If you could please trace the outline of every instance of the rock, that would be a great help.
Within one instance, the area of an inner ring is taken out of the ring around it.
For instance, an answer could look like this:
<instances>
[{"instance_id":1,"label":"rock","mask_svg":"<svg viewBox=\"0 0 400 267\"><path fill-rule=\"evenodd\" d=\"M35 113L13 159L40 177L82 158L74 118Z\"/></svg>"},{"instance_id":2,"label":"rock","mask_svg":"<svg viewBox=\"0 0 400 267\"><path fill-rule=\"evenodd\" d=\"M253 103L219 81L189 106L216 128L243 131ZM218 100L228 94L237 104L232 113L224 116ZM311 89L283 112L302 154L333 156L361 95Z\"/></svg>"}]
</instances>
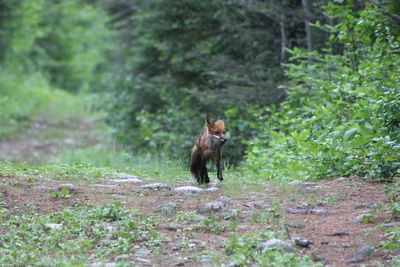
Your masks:
<instances>
[{"instance_id":1,"label":"rock","mask_svg":"<svg viewBox=\"0 0 400 267\"><path fill-rule=\"evenodd\" d=\"M105 262L99 262L101 263L93 262L95 263L90 263L86 266L91 267L115 267L119 266L119 264L115 262L109 262L103 263Z\"/></svg>"},{"instance_id":2,"label":"rock","mask_svg":"<svg viewBox=\"0 0 400 267\"><path fill-rule=\"evenodd\" d=\"M205 193L205 190L198 187L192 186L182 186L175 188L173 191L173 193L178 194L189 195Z\"/></svg>"},{"instance_id":3,"label":"rock","mask_svg":"<svg viewBox=\"0 0 400 267\"><path fill-rule=\"evenodd\" d=\"M221 210L226 206L225 203L218 201L214 201L216 202L211 202L207 203L202 206L198 208L197 212L200 214L210 213L215 212L217 212Z\"/></svg>"},{"instance_id":4,"label":"rock","mask_svg":"<svg viewBox=\"0 0 400 267\"><path fill-rule=\"evenodd\" d=\"M315 187L311 187L313 188L305 187L307 188L303 188L300 192L305 194L318 192L320 189L321 188Z\"/></svg>"},{"instance_id":5,"label":"rock","mask_svg":"<svg viewBox=\"0 0 400 267\"><path fill-rule=\"evenodd\" d=\"M311 243L311 241L307 239L301 238L296 238L295 240L295 244L298 246L306 248L308 248Z\"/></svg>"},{"instance_id":6,"label":"rock","mask_svg":"<svg viewBox=\"0 0 400 267\"><path fill-rule=\"evenodd\" d=\"M290 214L310 214L321 215L325 215L334 214L338 212L324 209L306 209L290 208L286 208L286 212Z\"/></svg>"},{"instance_id":7,"label":"rock","mask_svg":"<svg viewBox=\"0 0 400 267\"><path fill-rule=\"evenodd\" d=\"M279 248L280 248L284 251L290 253L295 253L295 251L292 247L289 242L279 239L271 239L267 241L261 244L261 245L259 248L262 252L268 249Z\"/></svg>"},{"instance_id":8,"label":"rock","mask_svg":"<svg viewBox=\"0 0 400 267\"><path fill-rule=\"evenodd\" d=\"M156 211L155 212L167 217L170 217L176 215L176 213L177 205L174 203L170 203L168 204L163 204L156 207Z\"/></svg>"},{"instance_id":9,"label":"rock","mask_svg":"<svg viewBox=\"0 0 400 267\"><path fill-rule=\"evenodd\" d=\"M214 267L221 266L216 264L211 260L211 259L206 256L203 256L199 261L197 266L202 267Z\"/></svg>"},{"instance_id":10,"label":"rock","mask_svg":"<svg viewBox=\"0 0 400 267\"><path fill-rule=\"evenodd\" d=\"M137 176L125 173L122 173L118 174L118 177L122 179L138 179L139 177Z\"/></svg>"},{"instance_id":11,"label":"rock","mask_svg":"<svg viewBox=\"0 0 400 267\"><path fill-rule=\"evenodd\" d=\"M218 181L214 182L213 182L208 185L211 187L217 187L221 186L221 183Z\"/></svg>"},{"instance_id":12,"label":"rock","mask_svg":"<svg viewBox=\"0 0 400 267\"><path fill-rule=\"evenodd\" d=\"M124 179L114 179L110 180L111 182L116 183L135 183L133 184L138 183L144 183L144 181L140 179L136 178L128 178Z\"/></svg>"},{"instance_id":13,"label":"rock","mask_svg":"<svg viewBox=\"0 0 400 267\"><path fill-rule=\"evenodd\" d=\"M222 196L218 198L217 201L222 202L226 205L226 206L231 204L231 199L227 197L223 196Z\"/></svg>"},{"instance_id":14,"label":"rock","mask_svg":"<svg viewBox=\"0 0 400 267\"><path fill-rule=\"evenodd\" d=\"M378 218L374 215L370 214L362 214L358 216L353 220L352 224L353 222L353 224L360 223L372 223L376 221L377 219Z\"/></svg>"},{"instance_id":15,"label":"rock","mask_svg":"<svg viewBox=\"0 0 400 267\"><path fill-rule=\"evenodd\" d=\"M364 245L366 246L363 246L354 254L350 257L347 262L350 263L359 263L365 261L371 253L372 252L372 248L370 246Z\"/></svg>"},{"instance_id":16,"label":"rock","mask_svg":"<svg viewBox=\"0 0 400 267\"><path fill-rule=\"evenodd\" d=\"M291 222L287 224L289 227L299 229L303 229L305 228L305 224L301 222L299 222L293 221L295 222Z\"/></svg>"},{"instance_id":17,"label":"rock","mask_svg":"<svg viewBox=\"0 0 400 267\"><path fill-rule=\"evenodd\" d=\"M320 186L322 185L317 183L311 182L304 182L300 184L302 185L300 186L307 187L311 187Z\"/></svg>"},{"instance_id":18,"label":"rock","mask_svg":"<svg viewBox=\"0 0 400 267\"><path fill-rule=\"evenodd\" d=\"M262 209L260 208L265 208L266 206L265 202L261 200L257 200L259 201L252 201L243 205L246 205L244 206L256 208Z\"/></svg>"},{"instance_id":19,"label":"rock","mask_svg":"<svg viewBox=\"0 0 400 267\"><path fill-rule=\"evenodd\" d=\"M118 186L114 185L102 184L92 184L91 186L95 187L106 188L115 188Z\"/></svg>"},{"instance_id":20,"label":"rock","mask_svg":"<svg viewBox=\"0 0 400 267\"><path fill-rule=\"evenodd\" d=\"M142 258L137 257L135 260L141 263L145 263L150 264L150 260L149 260Z\"/></svg>"},{"instance_id":21,"label":"rock","mask_svg":"<svg viewBox=\"0 0 400 267\"><path fill-rule=\"evenodd\" d=\"M344 182L349 180L349 178L343 177L338 177L340 178L336 178L334 181L340 182Z\"/></svg>"},{"instance_id":22,"label":"rock","mask_svg":"<svg viewBox=\"0 0 400 267\"><path fill-rule=\"evenodd\" d=\"M194 222L200 222L208 219L206 216L202 215L196 215L198 216L194 216L193 219Z\"/></svg>"},{"instance_id":23,"label":"rock","mask_svg":"<svg viewBox=\"0 0 400 267\"><path fill-rule=\"evenodd\" d=\"M286 212L290 214L309 214L310 212L310 210L306 209L290 208L286 208Z\"/></svg>"},{"instance_id":24,"label":"rock","mask_svg":"<svg viewBox=\"0 0 400 267\"><path fill-rule=\"evenodd\" d=\"M75 185L71 184L63 184L59 185L59 188L75 188Z\"/></svg>"},{"instance_id":25,"label":"rock","mask_svg":"<svg viewBox=\"0 0 400 267\"><path fill-rule=\"evenodd\" d=\"M311 257L314 262L321 262L325 264L327 263L326 259L321 256L322 255L316 254L315 252L311 254Z\"/></svg>"},{"instance_id":26,"label":"rock","mask_svg":"<svg viewBox=\"0 0 400 267\"><path fill-rule=\"evenodd\" d=\"M361 204L356 206L355 205L354 209L369 209L375 207L375 205L373 204Z\"/></svg>"},{"instance_id":27,"label":"rock","mask_svg":"<svg viewBox=\"0 0 400 267\"><path fill-rule=\"evenodd\" d=\"M323 215L336 214L337 212L335 211L323 209L313 209L315 210L311 210L310 213L312 214L319 215Z\"/></svg>"},{"instance_id":28,"label":"rock","mask_svg":"<svg viewBox=\"0 0 400 267\"><path fill-rule=\"evenodd\" d=\"M46 226L45 227L48 229L57 230L61 230L62 228L62 224L52 223L48 223L44 225Z\"/></svg>"},{"instance_id":29,"label":"rock","mask_svg":"<svg viewBox=\"0 0 400 267\"><path fill-rule=\"evenodd\" d=\"M211 192L215 192L221 190L217 187L211 187L209 188L208 188L204 191Z\"/></svg>"},{"instance_id":30,"label":"rock","mask_svg":"<svg viewBox=\"0 0 400 267\"><path fill-rule=\"evenodd\" d=\"M288 185L297 185L301 184L301 181L297 180L294 180L290 182L289 181Z\"/></svg>"},{"instance_id":31,"label":"rock","mask_svg":"<svg viewBox=\"0 0 400 267\"><path fill-rule=\"evenodd\" d=\"M346 232L335 232L331 234L327 234L326 236L350 236L350 234Z\"/></svg>"},{"instance_id":32,"label":"rock","mask_svg":"<svg viewBox=\"0 0 400 267\"><path fill-rule=\"evenodd\" d=\"M161 183L153 183L151 184L144 185L140 188L144 189L149 190L170 190L170 188L167 184Z\"/></svg>"}]
</instances>

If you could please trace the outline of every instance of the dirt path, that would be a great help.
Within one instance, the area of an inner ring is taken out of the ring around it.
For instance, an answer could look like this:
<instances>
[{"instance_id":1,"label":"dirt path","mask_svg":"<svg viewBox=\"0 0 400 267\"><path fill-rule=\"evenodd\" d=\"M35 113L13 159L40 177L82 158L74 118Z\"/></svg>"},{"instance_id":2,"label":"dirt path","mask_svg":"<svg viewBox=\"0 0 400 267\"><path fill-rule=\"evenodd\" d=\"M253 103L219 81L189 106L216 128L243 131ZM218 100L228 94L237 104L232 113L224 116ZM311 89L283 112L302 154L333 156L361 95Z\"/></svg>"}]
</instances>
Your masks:
<instances>
[{"instance_id":1,"label":"dirt path","mask_svg":"<svg viewBox=\"0 0 400 267\"><path fill-rule=\"evenodd\" d=\"M83 146L92 146L99 143L99 138L92 134L92 131L96 129L96 125L91 118L75 116L69 117L59 121L50 120L43 114L30 121L25 123L21 130L21 134L17 136L8 138L4 140L0 140L0 161L37 162L48 159L61 150L67 148Z\"/></svg>"},{"instance_id":2,"label":"dirt path","mask_svg":"<svg viewBox=\"0 0 400 267\"><path fill-rule=\"evenodd\" d=\"M348 262L359 249L365 246L376 248L383 239L382 234L385 227L380 231L373 228L378 225L384 225L389 222L390 216L387 206L387 200L383 191L385 185L369 183L358 177L346 178L320 182L316 184L300 182L289 185L268 186L260 184L242 185L246 190L242 192L232 189L238 186L237 182L232 181L220 184L206 192L190 194L179 194L173 190L180 185L166 185L166 188L146 189L142 185L152 184L152 181L137 181L135 177L125 177L126 180L111 178L94 181L64 180L62 186L58 180L43 180L32 177L1 177L2 183L0 189L7 208L15 213L24 213L24 204L30 203L29 208L33 207L41 213L53 212L68 207L73 207L80 203L92 205L120 202L127 208L152 216L156 215L161 218L155 229L162 237L163 242L157 249L157 254L153 255L154 247L139 243L133 244L147 253L136 257L138 266L192 266L199 263L198 255L211 251L214 256L224 258L224 241L231 236L261 235L265 229L284 232L287 240L294 240L298 238L309 240L310 244L306 247L292 245L298 255L308 255L327 266L355 266ZM360 261L367 266L375 266L376 261L383 263L389 260L391 255L383 253L380 249L371 249L371 253ZM356 217L362 214L370 214L375 219L368 221L355 223ZM55 192L61 192L62 188L67 188L71 194L64 198L55 197ZM225 204L216 204L207 210L207 206L209 202Z\"/></svg>"}]
</instances>

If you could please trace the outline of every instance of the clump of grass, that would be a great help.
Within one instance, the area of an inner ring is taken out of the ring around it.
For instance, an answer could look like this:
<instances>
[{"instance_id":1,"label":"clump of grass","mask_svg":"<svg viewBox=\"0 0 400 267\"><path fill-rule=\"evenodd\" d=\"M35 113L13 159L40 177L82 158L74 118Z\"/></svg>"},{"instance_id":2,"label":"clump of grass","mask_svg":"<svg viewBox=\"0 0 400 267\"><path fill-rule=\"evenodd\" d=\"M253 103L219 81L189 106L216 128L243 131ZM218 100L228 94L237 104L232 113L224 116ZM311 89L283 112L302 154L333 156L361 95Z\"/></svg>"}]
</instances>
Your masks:
<instances>
[{"instance_id":1,"label":"clump of grass","mask_svg":"<svg viewBox=\"0 0 400 267\"><path fill-rule=\"evenodd\" d=\"M117 262L123 264L137 248L143 246L148 247L160 237L154 230L154 223L149 223L150 219L139 213L125 208L119 203L113 204L104 204L98 207L84 206L73 209L65 209L57 212L40 215L34 212L27 213L22 215L5 215L1 222L2 233L0 237L0 266L26 266L30 265L47 266L74 266L79 263L83 266L92 262L100 263L119 255Z\"/></svg>"}]
</instances>

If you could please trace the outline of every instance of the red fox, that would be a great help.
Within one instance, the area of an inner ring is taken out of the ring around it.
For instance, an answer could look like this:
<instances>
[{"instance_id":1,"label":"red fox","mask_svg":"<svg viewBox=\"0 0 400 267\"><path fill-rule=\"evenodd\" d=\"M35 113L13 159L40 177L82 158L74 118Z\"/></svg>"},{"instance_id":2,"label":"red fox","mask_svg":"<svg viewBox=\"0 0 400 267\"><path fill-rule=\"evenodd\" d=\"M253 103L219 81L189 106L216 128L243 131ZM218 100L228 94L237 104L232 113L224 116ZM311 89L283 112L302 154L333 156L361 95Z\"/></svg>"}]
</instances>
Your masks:
<instances>
[{"instance_id":1,"label":"red fox","mask_svg":"<svg viewBox=\"0 0 400 267\"><path fill-rule=\"evenodd\" d=\"M217 170L217 176L220 181L224 180L222 176L221 161L221 150L222 146L226 143L224 121L220 116L216 121L212 121L214 120L208 117L206 119L206 127L202 128L199 133L195 138L194 142L194 146L191 153L190 164L190 170L192 174L199 184L208 183L210 182L206 165L207 161L212 157L214 157Z\"/></svg>"}]
</instances>

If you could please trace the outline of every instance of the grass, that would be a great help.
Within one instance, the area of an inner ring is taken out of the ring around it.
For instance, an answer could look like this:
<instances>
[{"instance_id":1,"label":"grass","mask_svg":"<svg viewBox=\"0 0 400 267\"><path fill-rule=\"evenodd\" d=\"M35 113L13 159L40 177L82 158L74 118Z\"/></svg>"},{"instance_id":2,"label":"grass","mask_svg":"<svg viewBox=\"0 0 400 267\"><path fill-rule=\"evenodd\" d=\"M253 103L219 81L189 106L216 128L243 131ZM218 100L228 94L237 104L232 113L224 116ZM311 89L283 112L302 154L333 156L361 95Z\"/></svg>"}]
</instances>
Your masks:
<instances>
[{"instance_id":1,"label":"grass","mask_svg":"<svg viewBox=\"0 0 400 267\"><path fill-rule=\"evenodd\" d=\"M83 206L72 209L67 208L57 212L45 214L39 214L32 212L21 215L4 215L6 219L1 220L0 253L0 266L24 266L28 265L47 266L74 266L78 264L82 267L89 263L103 263L117 256L120 264L128 266L130 256L141 246L151 246L159 236L153 229L157 220L144 216L138 212L126 209L120 203L106 204L97 207ZM130 246L133 242L137 246Z\"/></svg>"},{"instance_id":2,"label":"grass","mask_svg":"<svg viewBox=\"0 0 400 267\"><path fill-rule=\"evenodd\" d=\"M65 151L56 156L52 162L56 164L66 164L73 165L83 163L96 168L101 168L112 169L118 172L124 172L133 174L145 178L153 178L164 181L181 181L188 178L188 173L180 159L170 159L166 156L161 154L157 155L146 153L133 155L127 151L113 147L96 146L98 147L84 148Z\"/></svg>"}]
</instances>

